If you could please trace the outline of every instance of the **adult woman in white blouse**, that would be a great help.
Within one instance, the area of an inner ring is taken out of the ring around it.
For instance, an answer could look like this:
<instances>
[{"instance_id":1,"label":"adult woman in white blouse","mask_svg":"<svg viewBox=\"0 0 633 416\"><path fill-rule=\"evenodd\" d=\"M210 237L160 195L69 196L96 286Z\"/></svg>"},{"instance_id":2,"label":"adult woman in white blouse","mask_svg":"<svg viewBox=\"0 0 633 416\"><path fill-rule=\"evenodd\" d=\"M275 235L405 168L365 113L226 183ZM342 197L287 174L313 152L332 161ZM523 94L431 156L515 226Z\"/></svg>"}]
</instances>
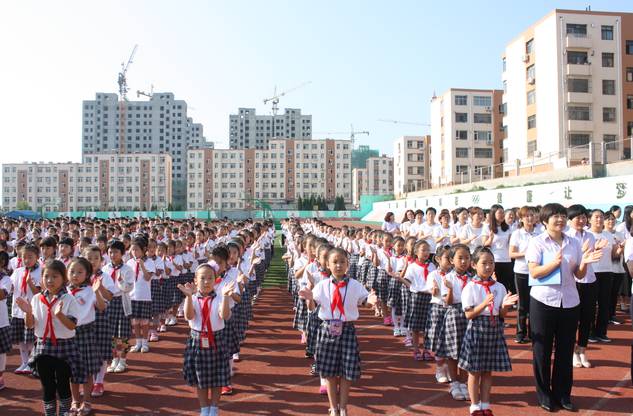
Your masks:
<instances>
[{"instance_id":1,"label":"adult woman in white blouse","mask_svg":"<svg viewBox=\"0 0 633 416\"><path fill-rule=\"evenodd\" d=\"M511 259L509 252L509 245L510 237L512 232L509 225L505 221L505 211L501 205L495 204L490 208L490 220L489 225L482 230L482 235L483 245L491 248L494 255L496 280L503 284L509 292L516 293Z\"/></svg>"},{"instance_id":2,"label":"adult woman in white blouse","mask_svg":"<svg viewBox=\"0 0 633 416\"><path fill-rule=\"evenodd\" d=\"M410 226L414 223L415 219L415 214L413 210L409 209L405 212L405 213L399 228L402 236L404 238L408 237L409 235Z\"/></svg>"},{"instance_id":3,"label":"adult woman in white blouse","mask_svg":"<svg viewBox=\"0 0 633 416\"><path fill-rule=\"evenodd\" d=\"M392 233L399 230L399 228L400 224L395 221L395 216L393 212L389 212L384 216L384 221L381 228L382 230L387 232Z\"/></svg>"},{"instance_id":4,"label":"adult woman in white blouse","mask_svg":"<svg viewBox=\"0 0 633 416\"><path fill-rule=\"evenodd\" d=\"M460 235L460 242L468 246L472 254L478 246L483 246L483 242L481 236L484 226L483 222L484 216L483 210L479 207L472 207L469 211L471 222L462 227Z\"/></svg>"},{"instance_id":5,"label":"adult woman in white blouse","mask_svg":"<svg viewBox=\"0 0 633 416\"><path fill-rule=\"evenodd\" d=\"M541 211L541 220L545 226L545 232L532 238L529 242L525 256L531 278L539 280L560 272L560 283L535 285L530 290L530 319L533 348L533 369L539 406L548 411L554 411L558 405L567 410L576 410L571 401L571 390L573 382L573 371L572 360L579 317L579 297L575 280L584 278L589 265L598 261L603 253L599 250L583 252L580 242L564 233L567 221L567 209L559 204L551 203L545 205ZM551 358L554 341L556 346L552 371Z\"/></svg>"}]
</instances>

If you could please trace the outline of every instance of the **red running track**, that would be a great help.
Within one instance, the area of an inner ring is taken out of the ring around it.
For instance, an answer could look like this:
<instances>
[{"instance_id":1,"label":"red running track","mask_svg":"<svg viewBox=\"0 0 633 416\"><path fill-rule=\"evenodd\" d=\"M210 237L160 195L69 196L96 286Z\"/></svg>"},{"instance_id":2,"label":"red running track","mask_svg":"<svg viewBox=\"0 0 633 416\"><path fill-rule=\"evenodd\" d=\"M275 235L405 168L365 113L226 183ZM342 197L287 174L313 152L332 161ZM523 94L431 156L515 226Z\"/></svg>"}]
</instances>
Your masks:
<instances>
[{"instance_id":1,"label":"red running track","mask_svg":"<svg viewBox=\"0 0 633 416\"><path fill-rule=\"evenodd\" d=\"M291 326L291 299L283 288L265 289L255 309L256 317L248 333L234 380L235 395L221 399L221 415L326 415L328 406L326 397L318 394L319 379L308 375L310 360L304 358L298 334ZM414 361L409 350L403 347L401 338L394 339L389 328L384 326L366 310L357 325L363 363L363 377L352 389L350 415L468 415L468 403L451 400L446 386L435 383L433 364ZM92 400L96 415L195 415L199 413L193 390L184 384L181 369L186 327L182 321L162 336L160 343L151 343L152 351L147 354L129 354L129 372L122 374L107 374L106 379L106 396ZM596 367L592 369L575 369L573 398L582 415L633 415L633 394L628 367L631 340L633 336L629 319L625 325L611 326L609 335L615 341L609 345L590 345L588 355ZM517 345L512 342L512 327L506 331L514 372L495 375L492 404L495 415L543 415L548 414L535 406L530 349L528 345ZM0 414L14 416L33 415L41 412L39 381L28 376L16 376L11 371L18 365L18 356L14 351L9 357L5 381L8 387L0 393Z\"/></svg>"}]
</instances>

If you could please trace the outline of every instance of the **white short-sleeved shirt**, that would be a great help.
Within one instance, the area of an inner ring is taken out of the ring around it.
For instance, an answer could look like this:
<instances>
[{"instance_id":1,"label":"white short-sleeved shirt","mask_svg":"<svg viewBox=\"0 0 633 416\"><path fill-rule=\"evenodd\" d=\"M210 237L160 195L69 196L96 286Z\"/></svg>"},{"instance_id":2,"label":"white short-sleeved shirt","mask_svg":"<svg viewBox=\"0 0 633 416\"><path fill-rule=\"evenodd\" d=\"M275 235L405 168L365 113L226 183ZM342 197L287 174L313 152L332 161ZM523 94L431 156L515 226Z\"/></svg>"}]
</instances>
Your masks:
<instances>
[{"instance_id":1,"label":"white short-sleeved shirt","mask_svg":"<svg viewBox=\"0 0 633 416\"><path fill-rule=\"evenodd\" d=\"M16 299L21 297L30 302L34 295L27 283L26 288L26 292L22 292L22 285L26 270L25 266L14 270L11 276L12 292L12 309L11 313L12 317L23 319L25 318L25 314L17 305ZM38 287L41 286L42 272L42 267L37 266L34 270L29 271L29 275L32 279L34 285Z\"/></svg>"},{"instance_id":2,"label":"white short-sleeved shirt","mask_svg":"<svg viewBox=\"0 0 633 416\"><path fill-rule=\"evenodd\" d=\"M452 304L457 304L461 302L461 296L463 290L470 278L468 277L466 284L458 277L457 273L454 269L446 275L446 281L451 283L453 288L452 293L453 293L452 300ZM445 286L443 280L440 289L442 297L447 305L446 299L447 294L448 296L448 288Z\"/></svg>"},{"instance_id":3,"label":"white short-sleeved shirt","mask_svg":"<svg viewBox=\"0 0 633 416\"><path fill-rule=\"evenodd\" d=\"M582 232L576 230L570 229L565 233L572 238L574 238L580 243L581 251L585 241L589 241L589 247L594 247L595 243L594 235L584 229ZM577 279L577 282L583 284L592 283L596 281L595 273L593 268L594 264L588 264L586 273L585 277L581 279Z\"/></svg>"},{"instance_id":4,"label":"white short-sleeved shirt","mask_svg":"<svg viewBox=\"0 0 633 416\"><path fill-rule=\"evenodd\" d=\"M303 288L308 287L309 281L308 275L312 276L315 286L317 282L319 277L317 276L319 268L319 264L316 260L312 260L307 266L304 270L300 283L300 287Z\"/></svg>"},{"instance_id":5,"label":"white short-sleeved shirt","mask_svg":"<svg viewBox=\"0 0 633 416\"><path fill-rule=\"evenodd\" d=\"M625 273L625 270L623 264L623 260L622 262L623 255L621 255L618 259L612 260L612 269L614 273ZM625 235L624 234L617 231L614 231L612 234L614 241L614 243L625 242L627 239Z\"/></svg>"},{"instance_id":6,"label":"white short-sleeved shirt","mask_svg":"<svg viewBox=\"0 0 633 416\"><path fill-rule=\"evenodd\" d=\"M485 288L483 285L476 283L479 278L475 278L468 283L462 292L461 299L463 311L471 309L482 303L485 299L487 295ZM494 295L493 315L498 317L503 300L507 293L506 289L503 284L499 282L496 282L489 287L490 292ZM481 313L481 315L490 316L490 310L487 306Z\"/></svg>"},{"instance_id":7,"label":"white short-sleeved shirt","mask_svg":"<svg viewBox=\"0 0 633 416\"><path fill-rule=\"evenodd\" d=\"M196 262L191 251L188 250L182 253L182 258L183 264L185 263L189 263L191 264L189 268L184 270L186 271L184 272L189 273L193 270L195 270L196 264Z\"/></svg>"},{"instance_id":8,"label":"white short-sleeved shirt","mask_svg":"<svg viewBox=\"0 0 633 416\"><path fill-rule=\"evenodd\" d=\"M404 255L396 256L398 255L393 255L391 258L391 265L392 271L399 274L405 267L407 262L407 257Z\"/></svg>"},{"instance_id":9,"label":"white short-sleeved shirt","mask_svg":"<svg viewBox=\"0 0 633 416\"><path fill-rule=\"evenodd\" d=\"M134 287L130 294L131 300L138 301L151 301L151 282L146 280L143 275L143 270L139 265L138 269L138 273L136 272L137 268L137 260L131 258L126 264L134 271ZM145 258L144 263L148 273L155 273L156 270L154 262L149 258Z\"/></svg>"},{"instance_id":10,"label":"white short-sleeved shirt","mask_svg":"<svg viewBox=\"0 0 633 416\"><path fill-rule=\"evenodd\" d=\"M440 226L436 228L435 233L433 237L435 240L441 237L443 239L439 242L441 243L436 243L436 253L437 251L437 246L442 247L450 244L451 226L445 228L440 225Z\"/></svg>"},{"instance_id":11,"label":"white short-sleeved shirt","mask_svg":"<svg viewBox=\"0 0 633 416\"><path fill-rule=\"evenodd\" d=\"M467 224L466 222L463 226L460 222L456 222L456 223L451 224L451 228L450 235L453 239L453 237L461 238L461 234L462 230Z\"/></svg>"},{"instance_id":12,"label":"white short-sleeved shirt","mask_svg":"<svg viewBox=\"0 0 633 416\"><path fill-rule=\"evenodd\" d=\"M155 271L153 275L152 276L152 280L159 280L164 277L165 266L164 261L161 257L157 256L153 256L155 257L149 257L149 258L154 264Z\"/></svg>"},{"instance_id":13,"label":"white short-sleeved shirt","mask_svg":"<svg viewBox=\"0 0 633 416\"><path fill-rule=\"evenodd\" d=\"M419 223L416 221L414 221L410 226L409 231L409 235L415 237L418 235L424 222Z\"/></svg>"},{"instance_id":14,"label":"white short-sleeved shirt","mask_svg":"<svg viewBox=\"0 0 633 416\"><path fill-rule=\"evenodd\" d=\"M12 285L10 276L5 274L0 274L0 290L4 290L6 295L4 299L0 301L0 328L8 327L10 323L9 320L7 304L7 297L11 294L12 290Z\"/></svg>"},{"instance_id":15,"label":"white short-sleeved shirt","mask_svg":"<svg viewBox=\"0 0 633 416\"><path fill-rule=\"evenodd\" d=\"M627 238L625 242L624 253L623 252L625 262L633 261L633 238ZM633 283L632 285L632 291L633 289Z\"/></svg>"},{"instance_id":16,"label":"white short-sleeved shirt","mask_svg":"<svg viewBox=\"0 0 633 416\"><path fill-rule=\"evenodd\" d=\"M511 230L509 226L507 230L503 231L500 226L497 229L497 233L494 234L492 242L490 248L493 253L495 262L498 263L508 263L512 261L509 255L509 242L511 235ZM485 241L491 233L491 230L489 226L485 226L482 231L482 241Z\"/></svg>"},{"instance_id":17,"label":"white short-sleeved shirt","mask_svg":"<svg viewBox=\"0 0 633 416\"><path fill-rule=\"evenodd\" d=\"M391 232L390 233L397 231L399 228L400 224L394 221L395 222L383 222L381 229L387 232Z\"/></svg>"},{"instance_id":18,"label":"white short-sleeved shirt","mask_svg":"<svg viewBox=\"0 0 633 416\"><path fill-rule=\"evenodd\" d=\"M196 260L204 260L205 263L207 260L206 248L206 244L204 243L196 243L193 248L192 253L195 257Z\"/></svg>"},{"instance_id":19,"label":"white short-sleeved shirt","mask_svg":"<svg viewBox=\"0 0 633 416\"><path fill-rule=\"evenodd\" d=\"M428 292L427 284L430 273L435 270L435 265L432 263L430 263L423 265L416 261L408 265L407 270L405 274L404 279L405 279L412 283L409 289L412 293L424 292ZM426 267L426 273L424 272Z\"/></svg>"},{"instance_id":20,"label":"white short-sleeved shirt","mask_svg":"<svg viewBox=\"0 0 633 416\"><path fill-rule=\"evenodd\" d=\"M408 221L406 221L400 224L400 230L402 234L407 235L408 235L412 222Z\"/></svg>"},{"instance_id":21,"label":"white short-sleeved shirt","mask_svg":"<svg viewBox=\"0 0 633 416\"><path fill-rule=\"evenodd\" d=\"M442 277L446 274L437 269L430 272L426 280L426 285L425 292L432 294L433 288L433 283L435 282L440 292L439 291L436 297L432 295L430 303L433 304L437 304L445 306L445 303L441 295Z\"/></svg>"},{"instance_id":22,"label":"white short-sleeved shirt","mask_svg":"<svg viewBox=\"0 0 633 416\"><path fill-rule=\"evenodd\" d=\"M391 255L390 251L387 251L383 249L377 249L377 254L379 262L379 268L386 271L391 260Z\"/></svg>"},{"instance_id":23,"label":"white short-sleeved shirt","mask_svg":"<svg viewBox=\"0 0 633 416\"><path fill-rule=\"evenodd\" d=\"M519 253L524 253L527 249L530 239L538 235L535 227L532 232L528 232L525 228L519 228L512 233L509 244L511 246L517 247ZM527 262L525 257L515 258L515 261L513 271L520 274L528 274L529 270Z\"/></svg>"},{"instance_id":24,"label":"white short-sleeved shirt","mask_svg":"<svg viewBox=\"0 0 633 416\"><path fill-rule=\"evenodd\" d=\"M74 297L77 303L77 314L75 317L77 320L77 326L85 325L95 321L95 310L96 296L91 286L87 285L75 291L69 287L68 290Z\"/></svg>"},{"instance_id":25,"label":"white short-sleeved shirt","mask_svg":"<svg viewBox=\"0 0 633 416\"><path fill-rule=\"evenodd\" d=\"M602 250L602 256L598 262L592 264L592 268L595 273L602 273L604 272L609 273L613 272L613 265L611 255L613 248L614 242L614 238L613 234L608 231L604 230L600 233L596 233L588 229L588 233L591 233L596 241L602 239L606 240L607 244Z\"/></svg>"},{"instance_id":26,"label":"white short-sleeved shirt","mask_svg":"<svg viewBox=\"0 0 633 416\"><path fill-rule=\"evenodd\" d=\"M13 270L13 271L23 266L23 262L22 259L16 256L17 257L12 257L9 262L9 267L10 271Z\"/></svg>"},{"instance_id":27,"label":"white short-sleeved shirt","mask_svg":"<svg viewBox=\"0 0 633 416\"><path fill-rule=\"evenodd\" d=\"M331 307L334 291L336 288L332 278L323 280L316 285L312 291L313 295L314 301L320 305L319 311L318 315L320 319L325 320L339 319L348 322L356 321L359 316L358 306L367 298L369 294L362 284L354 279L349 279L346 286L340 289L340 293L343 300L343 304L345 313L341 314L338 308L332 311Z\"/></svg>"},{"instance_id":28,"label":"white short-sleeved shirt","mask_svg":"<svg viewBox=\"0 0 633 416\"><path fill-rule=\"evenodd\" d=\"M179 270L175 267L177 266L181 266L181 268L184 264L182 255L176 255L171 257L170 256L170 260L174 266L172 270L171 276L174 277L180 276L181 272L185 273L184 272L184 268L183 270Z\"/></svg>"},{"instance_id":29,"label":"white short-sleeved shirt","mask_svg":"<svg viewBox=\"0 0 633 416\"><path fill-rule=\"evenodd\" d=\"M578 240L563 234L563 242L561 246L551 238L547 232L545 232L533 238L529 241L525 256L527 262L542 265L543 253L547 251L552 258L563 248L563 259L560 266L561 280L561 284L553 285L542 285L532 286L530 290L530 296L536 300L549 306L557 308L561 307L566 308L572 308L576 306L580 303L579 297L576 285L575 272L579 266L582 260L582 250L581 245Z\"/></svg>"},{"instance_id":30,"label":"white short-sleeved shirt","mask_svg":"<svg viewBox=\"0 0 633 416\"><path fill-rule=\"evenodd\" d=\"M486 225L482 223L481 227L477 228L473 227L470 223L466 225L461 229L460 239L465 240L469 239L474 236L477 237L471 241L468 245L471 253L478 247L483 245L483 241L482 234L485 235L484 232Z\"/></svg>"},{"instance_id":31,"label":"white short-sleeved shirt","mask_svg":"<svg viewBox=\"0 0 633 416\"><path fill-rule=\"evenodd\" d=\"M119 268L115 268L111 263L107 263L102 269L104 276L102 282L105 288L112 293L113 297L120 297L123 292L128 292L132 290L134 286L135 275L134 270L124 263ZM122 277L122 282L117 281Z\"/></svg>"},{"instance_id":32,"label":"white short-sleeved shirt","mask_svg":"<svg viewBox=\"0 0 633 416\"><path fill-rule=\"evenodd\" d=\"M437 245L435 241L435 236L438 228L441 228L441 225L437 223L432 224L428 224L428 222L424 222L421 226L421 230L423 235L430 235L425 239L430 247L430 251L432 254L436 253L436 247Z\"/></svg>"},{"instance_id":33,"label":"white short-sleeved shirt","mask_svg":"<svg viewBox=\"0 0 633 416\"><path fill-rule=\"evenodd\" d=\"M202 323L202 311L204 304L204 297L198 293L192 295L192 301L194 312L194 318L188 322L190 328L199 332L203 332ZM211 323L213 332L216 332L225 328L225 321L219 316L219 308L222 300L222 296L213 296L209 310Z\"/></svg>"},{"instance_id":34,"label":"white short-sleeved shirt","mask_svg":"<svg viewBox=\"0 0 633 416\"><path fill-rule=\"evenodd\" d=\"M53 329L57 339L67 339L75 337L75 330L68 329L54 314L54 310L57 302L63 302L62 313L68 317L74 317L76 320L78 313L78 306L74 297L70 294L64 291L62 294L58 294L57 299L52 306ZM31 303L34 320L34 328L35 336L39 338L43 338L48 317L48 309L45 304L41 301L41 296L46 296L47 290L43 293L33 297ZM49 303L54 301L52 298ZM51 333L46 335L50 337Z\"/></svg>"}]
</instances>

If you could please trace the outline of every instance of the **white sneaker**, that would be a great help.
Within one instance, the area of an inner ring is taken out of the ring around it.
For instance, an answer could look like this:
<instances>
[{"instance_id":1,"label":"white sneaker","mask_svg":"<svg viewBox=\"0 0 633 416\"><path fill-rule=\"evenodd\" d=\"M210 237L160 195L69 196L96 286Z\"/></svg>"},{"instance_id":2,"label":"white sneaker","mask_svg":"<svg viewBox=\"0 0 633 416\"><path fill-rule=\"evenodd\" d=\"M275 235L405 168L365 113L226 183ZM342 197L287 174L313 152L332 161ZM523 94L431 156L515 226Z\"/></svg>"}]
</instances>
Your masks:
<instances>
[{"instance_id":1,"label":"white sneaker","mask_svg":"<svg viewBox=\"0 0 633 416\"><path fill-rule=\"evenodd\" d=\"M19 367L14 370L14 373L17 374L22 374L25 370L27 368L27 364L21 364Z\"/></svg>"},{"instance_id":2,"label":"white sneaker","mask_svg":"<svg viewBox=\"0 0 633 416\"><path fill-rule=\"evenodd\" d=\"M119 363L119 358L114 358L111 363L109 367L107 367L106 372L109 373L113 373L117 367Z\"/></svg>"},{"instance_id":3,"label":"white sneaker","mask_svg":"<svg viewBox=\"0 0 633 416\"><path fill-rule=\"evenodd\" d=\"M140 352L143 353L148 353L149 351L149 346L147 344L143 344L140 349Z\"/></svg>"},{"instance_id":4,"label":"white sneaker","mask_svg":"<svg viewBox=\"0 0 633 416\"><path fill-rule=\"evenodd\" d=\"M591 362L588 360L584 352L577 355L579 355L579 359L582 367L587 368L591 368L592 366Z\"/></svg>"},{"instance_id":5,"label":"white sneaker","mask_svg":"<svg viewBox=\"0 0 633 416\"><path fill-rule=\"evenodd\" d=\"M456 383L451 383L449 390L450 395L451 395L454 400L465 400L465 398L462 391L461 390L459 383L455 382Z\"/></svg>"},{"instance_id":6,"label":"white sneaker","mask_svg":"<svg viewBox=\"0 0 633 416\"><path fill-rule=\"evenodd\" d=\"M232 358L234 362L239 362L240 360L240 358L239 353L234 353L236 354L233 354Z\"/></svg>"},{"instance_id":7,"label":"white sneaker","mask_svg":"<svg viewBox=\"0 0 633 416\"><path fill-rule=\"evenodd\" d=\"M161 325L158 331L159 332L165 332L167 331L166 326L167 325Z\"/></svg>"},{"instance_id":8,"label":"white sneaker","mask_svg":"<svg viewBox=\"0 0 633 416\"><path fill-rule=\"evenodd\" d=\"M126 371L127 370L127 366L125 361L121 359L120 359L116 367L113 372L116 373L121 373Z\"/></svg>"},{"instance_id":9,"label":"white sneaker","mask_svg":"<svg viewBox=\"0 0 633 416\"><path fill-rule=\"evenodd\" d=\"M582 367L582 363L581 363L579 354L575 352L574 351L573 360L573 367L577 368L581 368Z\"/></svg>"},{"instance_id":10,"label":"white sneaker","mask_svg":"<svg viewBox=\"0 0 633 416\"><path fill-rule=\"evenodd\" d=\"M130 346L129 352L137 352L141 351L141 345L139 344L137 344L131 347Z\"/></svg>"},{"instance_id":11,"label":"white sneaker","mask_svg":"<svg viewBox=\"0 0 633 416\"><path fill-rule=\"evenodd\" d=\"M467 385L462 383L460 383L460 389L463 395L465 400L470 400L470 398Z\"/></svg>"},{"instance_id":12,"label":"white sneaker","mask_svg":"<svg viewBox=\"0 0 633 416\"><path fill-rule=\"evenodd\" d=\"M443 384L449 382L449 379L446 374L443 367L438 367L436 370L436 381Z\"/></svg>"}]
</instances>

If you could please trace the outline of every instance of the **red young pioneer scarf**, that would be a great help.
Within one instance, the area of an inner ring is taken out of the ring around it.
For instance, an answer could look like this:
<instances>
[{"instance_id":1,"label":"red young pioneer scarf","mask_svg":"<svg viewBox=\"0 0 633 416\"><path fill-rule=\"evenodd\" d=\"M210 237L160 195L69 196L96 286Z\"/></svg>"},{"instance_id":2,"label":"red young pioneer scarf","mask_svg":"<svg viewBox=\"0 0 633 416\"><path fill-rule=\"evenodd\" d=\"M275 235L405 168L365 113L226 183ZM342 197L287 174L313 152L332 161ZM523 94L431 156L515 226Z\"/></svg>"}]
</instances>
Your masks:
<instances>
[{"instance_id":1,"label":"red young pioneer scarf","mask_svg":"<svg viewBox=\"0 0 633 416\"><path fill-rule=\"evenodd\" d=\"M214 294L200 298L198 298L198 302L202 301L201 314L202 322L201 333L206 334L210 347L211 345L215 350L216 348L211 317L211 304L214 298Z\"/></svg>"},{"instance_id":2,"label":"red young pioneer scarf","mask_svg":"<svg viewBox=\"0 0 633 416\"><path fill-rule=\"evenodd\" d=\"M57 344L57 340L54 329L52 309L58 299L56 296L50 304L45 294L40 294L40 300L47 308L47 316L45 326L45 331L43 336L43 340L50 338L52 343L55 347Z\"/></svg>"},{"instance_id":3,"label":"red young pioneer scarf","mask_svg":"<svg viewBox=\"0 0 633 416\"><path fill-rule=\"evenodd\" d=\"M462 287L460 288L464 289L464 288L468 282L468 275L464 274L465 275L461 275L456 273L455 274L460 281L461 279L462 285Z\"/></svg>"},{"instance_id":4,"label":"red young pioneer scarf","mask_svg":"<svg viewBox=\"0 0 633 416\"><path fill-rule=\"evenodd\" d=\"M418 260L416 260L415 263L423 269L423 274L424 280L426 283L429 272L429 264L427 263L423 263Z\"/></svg>"},{"instance_id":5,"label":"red young pioneer scarf","mask_svg":"<svg viewBox=\"0 0 633 416\"><path fill-rule=\"evenodd\" d=\"M22 295L26 295L27 291L27 280L29 276L30 271L29 268L25 268L25 271L22 278L21 287L21 291Z\"/></svg>"},{"instance_id":6,"label":"red young pioneer scarf","mask_svg":"<svg viewBox=\"0 0 633 416\"><path fill-rule=\"evenodd\" d=\"M487 295L491 293L490 286L495 285L496 281L492 279L484 280L477 278L473 280L475 284L478 284L484 287L485 291ZM494 308L494 303L488 305L488 308L490 313L490 317L489 318L492 322L494 318L493 314Z\"/></svg>"},{"instance_id":7,"label":"red young pioneer scarf","mask_svg":"<svg viewBox=\"0 0 633 416\"><path fill-rule=\"evenodd\" d=\"M335 309L338 309L341 315L341 316L345 316L345 311L344 306L343 299L340 292L340 289L346 286L347 282L344 280L337 282L333 279L332 281L335 287L332 298L331 307L332 316L334 316Z\"/></svg>"},{"instance_id":8,"label":"red young pioneer scarf","mask_svg":"<svg viewBox=\"0 0 633 416\"><path fill-rule=\"evenodd\" d=\"M93 275L91 279L91 284L93 284L98 280L102 280L102 274L103 274L102 270L97 270Z\"/></svg>"},{"instance_id":9,"label":"red young pioneer scarf","mask_svg":"<svg viewBox=\"0 0 633 416\"><path fill-rule=\"evenodd\" d=\"M140 263L141 262L137 261L135 267L135 281L137 281L139 276L140 267Z\"/></svg>"}]
</instances>

